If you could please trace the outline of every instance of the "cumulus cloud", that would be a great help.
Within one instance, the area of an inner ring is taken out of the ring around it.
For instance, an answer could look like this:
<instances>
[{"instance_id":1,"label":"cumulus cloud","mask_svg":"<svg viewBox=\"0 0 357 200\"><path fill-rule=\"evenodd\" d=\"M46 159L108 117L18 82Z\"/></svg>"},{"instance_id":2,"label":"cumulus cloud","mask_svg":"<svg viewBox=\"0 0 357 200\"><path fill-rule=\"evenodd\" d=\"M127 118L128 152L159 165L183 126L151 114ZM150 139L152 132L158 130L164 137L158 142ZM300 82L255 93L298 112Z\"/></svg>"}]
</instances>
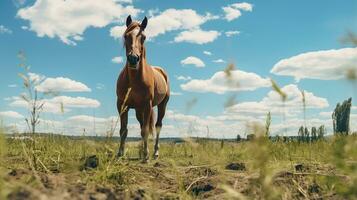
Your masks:
<instances>
[{"instance_id":1,"label":"cumulus cloud","mask_svg":"<svg viewBox=\"0 0 357 200\"><path fill-rule=\"evenodd\" d=\"M117 56L119 57L114 57L112 60L113 63L119 64L124 62L124 58L121 56Z\"/></svg>"},{"instance_id":2,"label":"cumulus cloud","mask_svg":"<svg viewBox=\"0 0 357 200\"><path fill-rule=\"evenodd\" d=\"M189 9L175 9L171 8L160 12L157 10L153 10L149 12L149 19L148 25L145 31L148 40L152 40L154 38L167 32L178 30L190 30L199 28L201 25L210 20L217 19L218 17L208 13L206 15L202 15L198 14L195 10ZM111 28L110 35L116 39L121 38L126 28L126 25L119 25ZM198 33L206 37L202 41L195 38L195 41L201 42L205 42L211 40L217 33L209 31L203 32L201 33L196 31L192 33L197 37ZM182 32L176 40L180 40L184 41L187 37L186 32Z\"/></svg>"},{"instance_id":3,"label":"cumulus cloud","mask_svg":"<svg viewBox=\"0 0 357 200\"><path fill-rule=\"evenodd\" d=\"M272 90L260 101L256 102L255 101L249 102L245 102L239 103L227 108L226 111L228 113L239 113L245 115L253 115L257 116L259 115L263 116L267 113L270 112L275 115L284 113L284 108L288 116L293 116L298 113L302 112L303 106L302 98L302 94L298 87L294 84L289 84L280 89L287 94L287 100L283 103L278 93ZM327 99L320 97L316 96L311 92L305 91L306 108L315 108L319 109L326 108L329 106Z\"/></svg>"},{"instance_id":4,"label":"cumulus cloud","mask_svg":"<svg viewBox=\"0 0 357 200\"><path fill-rule=\"evenodd\" d=\"M89 87L84 84L80 82L72 80L68 78L60 77L56 77L58 78L47 78L43 81L37 86L36 87L37 90L41 92L90 92L91 90Z\"/></svg>"},{"instance_id":5,"label":"cumulus cloud","mask_svg":"<svg viewBox=\"0 0 357 200\"><path fill-rule=\"evenodd\" d=\"M3 111L1 112L0 113L0 119L1 117L4 118L12 118L19 119L24 118L24 116L17 112L13 111Z\"/></svg>"},{"instance_id":6,"label":"cumulus cloud","mask_svg":"<svg viewBox=\"0 0 357 200\"><path fill-rule=\"evenodd\" d=\"M174 96L181 96L183 94L181 92L177 92L171 91L170 94Z\"/></svg>"},{"instance_id":7,"label":"cumulus cloud","mask_svg":"<svg viewBox=\"0 0 357 200\"><path fill-rule=\"evenodd\" d=\"M38 101L38 105L42 104L43 103L44 104L43 108L43 112L50 113L59 114L63 112L67 112L71 111L72 108L96 108L100 106L100 102L98 100L82 97L81 97L58 96L50 99L43 99ZM23 99L19 97L12 97L9 105L13 107L19 107L28 109L30 104Z\"/></svg>"},{"instance_id":8,"label":"cumulus cloud","mask_svg":"<svg viewBox=\"0 0 357 200\"><path fill-rule=\"evenodd\" d=\"M264 87L270 87L271 85L270 80L266 78L263 78L258 75L254 73L247 72L238 70L233 70L229 77L225 72L221 71L215 73L211 78L207 79L194 79L184 84L181 84L181 88L187 91L198 92L202 93L209 92L221 94L232 91L252 91L259 88Z\"/></svg>"},{"instance_id":9,"label":"cumulus cloud","mask_svg":"<svg viewBox=\"0 0 357 200\"><path fill-rule=\"evenodd\" d=\"M217 63L223 63L227 62L222 59L215 59L217 60L213 60L212 62Z\"/></svg>"},{"instance_id":10,"label":"cumulus cloud","mask_svg":"<svg viewBox=\"0 0 357 200\"><path fill-rule=\"evenodd\" d=\"M316 51L304 53L288 58L281 60L272 67L271 73L278 75L292 76L298 81L302 79L311 79L330 80L334 80L341 79L345 77L349 69L357 69L357 48L344 48L342 49L334 49L330 50Z\"/></svg>"},{"instance_id":11,"label":"cumulus cloud","mask_svg":"<svg viewBox=\"0 0 357 200\"><path fill-rule=\"evenodd\" d=\"M0 25L0 34L12 34L12 30L11 30L3 25Z\"/></svg>"},{"instance_id":12,"label":"cumulus cloud","mask_svg":"<svg viewBox=\"0 0 357 200\"><path fill-rule=\"evenodd\" d=\"M209 51L203 51L204 54L210 56L213 54Z\"/></svg>"},{"instance_id":13,"label":"cumulus cloud","mask_svg":"<svg viewBox=\"0 0 357 200\"><path fill-rule=\"evenodd\" d=\"M123 20L128 15L136 16L141 11L130 5L126 6L120 5L124 1L103 0L99 1L95 0L85 0L87 1L77 0L66 1L60 0L36 0L36 2L31 6L20 9L17 14L17 17L29 21L29 30L36 32L37 36L42 37L46 36L50 38L58 37L63 43L71 45L76 45L76 42L82 40L84 31L91 27L100 28L104 27L113 22Z\"/></svg>"},{"instance_id":14,"label":"cumulus cloud","mask_svg":"<svg viewBox=\"0 0 357 200\"><path fill-rule=\"evenodd\" d=\"M9 84L8 87L11 88L16 88L17 86L17 84Z\"/></svg>"},{"instance_id":15,"label":"cumulus cloud","mask_svg":"<svg viewBox=\"0 0 357 200\"><path fill-rule=\"evenodd\" d=\"M242 15L241 11L247 11L251 12L253 9L253 5L245 2L241 3L237 3L231 4L227 6L223 7L222 8L225 14L225 18L227 21L231 21L238 18Z\"/></svg>"},{"instance_id":16,"label":"cumulus cloud","mask_svg":"<svg viewBox=\"0 0 357 200\"><path fill-rule=\"evenodd\" d=\"M205 66L204 62L200 59L196 57L192 56L190 56L186 58L182 60L181 59L181 64L184 65L195 65L197 67L205 67Z\"/></svg>"},{"instance_id":17,"label":"cumulus cloud","mask_svg":"<svg viewBox=\"0 0 357 200\"><path fill-rule=\"evenodd\" d=\"M183 81L187 81L192 79L193 78L189 76L185 76L179 75L181 76L176 76L176 79L179 80Z\"/></svg>"},{"instance_id":18,"label":"cumulus cloud","mask_svg":"<svg viewBox=\"0 0 357 200\"><path fill-rule=\"evenodd\" d=\"M124 33L126 29L126 26L124 25L120 26L115 26L110 29L110 36L116 39L120 39L122 38Z\"/></svg>"},{"instance_id":19,"label":"cumulus cloud","mask_svg":"<svg viewBox=\"0 0 357 200\"><path fill-rule=\"evenodd\" d=\"M155 16L149 18L149 23L146 32L147 36L152 38L165 33L169 31L180 30L187 30L194 29L198 27L208 21L208 20L217 19L218 17L208 13L206 15L202 15L198 14L195 10L189 9L168 9Z\"/></svg>"},{"instance_id":20,"label":"cumulus cloud","mask_svg":"<svg viewBox=\"0 0 357 200\"><path fill-rule=\"evenodd\" d=\"M231 37L237 35L241 34L240 33L240 31L226 31L225 34L227 37Z\"/></svg>"},{"instance_id":21,"label":"cumulus cloud","mask_svg":"<svg viewBox=\"0 0 357 200\"><path fill-rule=\"evenodd\" d=\"M199 44L204 44L212 42L221 34L217 31L212 31L214 30L208 31L201 30L199 29L194 29L196 30L192 30L184 31L178 34L174 39L175 42L185 42Z\"/></svg>"}]
</instances>

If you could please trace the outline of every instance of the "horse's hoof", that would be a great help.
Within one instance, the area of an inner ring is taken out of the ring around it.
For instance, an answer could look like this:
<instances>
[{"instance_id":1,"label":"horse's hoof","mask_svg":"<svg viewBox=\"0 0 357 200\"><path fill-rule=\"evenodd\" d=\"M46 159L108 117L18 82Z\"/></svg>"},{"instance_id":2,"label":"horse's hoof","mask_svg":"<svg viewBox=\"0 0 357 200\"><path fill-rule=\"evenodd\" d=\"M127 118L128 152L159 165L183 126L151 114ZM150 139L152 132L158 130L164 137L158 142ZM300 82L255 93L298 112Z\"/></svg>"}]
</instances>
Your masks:
<instances>
[{"instance_id":1,"label":"horse's hoof","mask_svg":"<svg viewBox=\"0 0 357 200\"><path fill-rule=\"evenodd\" d=\"M120 158L124 156L124 153L121 151L119 151L116 156L116 158Z\"/></svg>"},{"instance_id":2,"label":"horse's hoof","mask_svg":"<svg viewBox=\"0 0 357 200\"><path fill-rule=\"evenodd\" d=\"M144 164L148 164L149 163L149 159L143 159L142 162Z\"/></svg>"},{"instance_id":3,"label":"horse's hoof","mask_svg":"<svg viewBox=\"0 0 357 200\"><path fill-rule=\"evenodd\" d=\"M156 152L153 156L153 157L156 161L159 157L159 154L157 153Z\"/></svg>"}]
</instances>

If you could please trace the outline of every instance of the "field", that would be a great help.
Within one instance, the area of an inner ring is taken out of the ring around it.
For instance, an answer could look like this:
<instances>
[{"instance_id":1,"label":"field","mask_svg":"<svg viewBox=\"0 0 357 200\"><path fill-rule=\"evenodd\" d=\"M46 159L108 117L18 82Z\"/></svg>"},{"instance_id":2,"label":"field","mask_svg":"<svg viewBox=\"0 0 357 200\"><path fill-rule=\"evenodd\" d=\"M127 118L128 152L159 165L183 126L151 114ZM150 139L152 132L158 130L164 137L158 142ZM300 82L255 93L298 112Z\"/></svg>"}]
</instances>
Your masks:
<instances>
[{"instance_id":1,"label":"field","mask_svg":"<svg viewBox=\"0 0 357 200\"><path fill-rule=\"evenodd\" d=\"M87 138L73 139L60 135L36 136L32 139L15 139L7 138L3 135L0 141L1 164L0 199L357 199L357 136L329 138L309 143L270 141L264 137L259 137L251 141L238 142L228 141L216 141L201 139L187 139L183 142L161 142L160 157L157 161L152 159L148 164L142 164L138 156L139 143L134 141L127 143L127 152L124 158L116 159L115 154L119 144L111 139L99 141L91 140Z\"/></svg>"}]
</instances>

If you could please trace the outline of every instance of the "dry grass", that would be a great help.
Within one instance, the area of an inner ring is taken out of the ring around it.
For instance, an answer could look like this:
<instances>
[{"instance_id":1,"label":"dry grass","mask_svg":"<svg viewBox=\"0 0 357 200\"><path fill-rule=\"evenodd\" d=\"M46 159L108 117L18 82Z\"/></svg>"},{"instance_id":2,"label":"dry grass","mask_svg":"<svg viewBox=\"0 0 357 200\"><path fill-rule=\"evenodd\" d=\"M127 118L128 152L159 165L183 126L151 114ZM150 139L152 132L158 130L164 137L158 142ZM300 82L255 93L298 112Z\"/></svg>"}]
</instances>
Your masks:
<instances>
[{"instance_id":1,"label":"dry grass","mask_svg":"<svg viewBox=\"0 0 357 200\"><path fill-rule=\"evenodd\" d=\"M304 199L328 198L333 199L356 198L356 182L357 154L356 149L357 141L355 136L318 141L312 144L292 142L287 143L270 141L265 137L257 137L254 141L237 143L233 142L223 142L202 140L180 143L162 143L161 148L161 157L158 162L153 160L148 164L141 164L138 158L138 142L129 142L126 156L118 161L114 158L118 145L115 141L94 141L85 139L75 140L60 136L50 135L36 137L36 148L34 152L40 164L33 170L28 158L29 141L7 139L1 138L1 182L0 197L12 199L20 198L27 199L49 198L60 199L162 199ZM99 160L99 167L85 170L83 166L86 158L95 154ZM226 169L227 164L244 163L246 170L234 170Z\"/></svg>"}]
</instances>

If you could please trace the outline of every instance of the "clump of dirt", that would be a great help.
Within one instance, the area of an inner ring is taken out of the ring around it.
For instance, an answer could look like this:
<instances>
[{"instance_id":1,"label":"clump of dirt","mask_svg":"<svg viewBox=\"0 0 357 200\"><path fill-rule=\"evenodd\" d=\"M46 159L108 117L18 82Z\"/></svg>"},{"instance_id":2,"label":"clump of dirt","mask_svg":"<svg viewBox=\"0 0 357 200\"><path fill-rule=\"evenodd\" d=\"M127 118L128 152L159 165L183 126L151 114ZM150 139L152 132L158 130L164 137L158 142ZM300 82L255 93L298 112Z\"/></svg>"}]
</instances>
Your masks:
<instances>
[{"instance_id":1,"label":"clump of dirt","mask_svg":"<svg viewBox=\"0 0 357 200\"><path fill-rule=\"evenodd\" d=\"M214 190L215 188L212 183L211 184L208 180L207 182L199 182L192 186L190 190L193 195L196 196L200 195L200 194Z\"/></svg>"},{"instance_id":2,"label":"clump of dirt","mask_svg":"<svg viewBox=\"0 0 357 200\"><path fill-rule=\"evenodd\" d=\"M131 198L135 200L139 200L144 199L146 191L143 189L138 189L138 190L134 192L131 196Z\"/></svg>"},{"instance_id":3,"label":"clump of dirt","mask_svg":"<svg viewBox=\"0 0 357 200\"><path fill-rule=\"evenodd\" d=\"M8 174L8 178L12 178L17 180L22 179L20 178L24 175L26 175L30 173L28 170L22 169L11 169L11 170Z\"/></svg>"},{"instance_id":4,"label":"clump of dirt","mask_svg":"<svg viewBox=\"0 0 357 200\"><path fill-rule=\"evenodd\" d=\"M31 199L33 198L30 191L27 190L23 188L20 188L8 194L7 199L10 200L16 200Z\"/></svg>"},{"instance_id":5,"label":"clump of dirt","mask_svg":"<svg viewBox=\"0 0 357 200\"><path fill-rule=\"evenodd\" d=\"M246 169L245 163L229 163L225 168L229 170L241 171L245 171Z\"/></svg>"}]
</instances>

